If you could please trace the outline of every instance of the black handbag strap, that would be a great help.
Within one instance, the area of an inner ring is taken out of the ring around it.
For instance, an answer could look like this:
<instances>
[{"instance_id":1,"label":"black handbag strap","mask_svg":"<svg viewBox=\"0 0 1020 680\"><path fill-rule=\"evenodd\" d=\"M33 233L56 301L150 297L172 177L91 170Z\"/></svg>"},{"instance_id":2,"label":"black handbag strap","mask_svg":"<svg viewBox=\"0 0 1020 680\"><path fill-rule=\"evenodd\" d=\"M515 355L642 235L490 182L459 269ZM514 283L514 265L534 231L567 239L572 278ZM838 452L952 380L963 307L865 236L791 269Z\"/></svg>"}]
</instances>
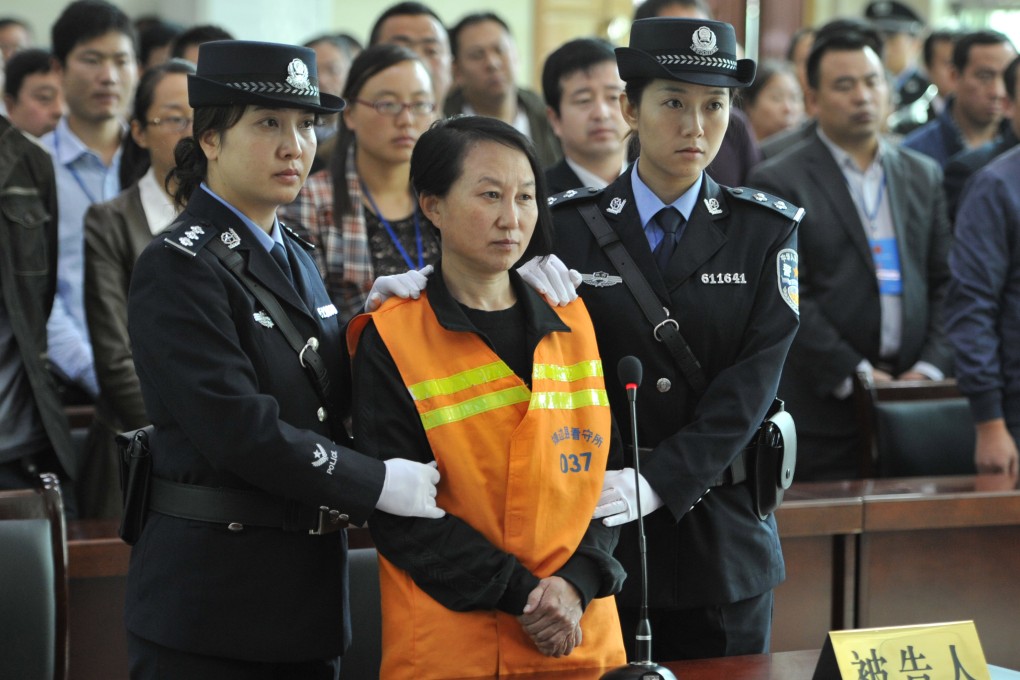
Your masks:
<instances>
[{"instance_id":1,"label":"black handbag strap","mask_svg":"<svg viewBox=\"0 0 1020 680\"><path fill-rule=\"evenodd\" d=\"M586 202L577 206L578 211L619 274L653 328L653 336L660 342L664 343L691 387L699 397L707 388L707 380L701 366L690 347L680 332L677 322L669 316L669 312L659 299L614 230L610 226L594 202Z\"/></svg>"},{"instance_id":2,"label":"black handbag strap","mask_svg":"<svg viewBox=\"0 0 1020 680\"><path fill-rule=\"evenodd\" d=\"M306 371L324 407L330 403L331 383L324 363L317 351L318 343L314 338L304 340L280 305L275 295L247 273L244 264L244 259L237 253L218 240L212 239L206 246L237 278L261 304L270 318L279 329L288 343L297 354L301 365ZM341 421L326 410L334 427ZM346 433L346 427L335 432L336 437Z\"/></svg>"}]
</instances>

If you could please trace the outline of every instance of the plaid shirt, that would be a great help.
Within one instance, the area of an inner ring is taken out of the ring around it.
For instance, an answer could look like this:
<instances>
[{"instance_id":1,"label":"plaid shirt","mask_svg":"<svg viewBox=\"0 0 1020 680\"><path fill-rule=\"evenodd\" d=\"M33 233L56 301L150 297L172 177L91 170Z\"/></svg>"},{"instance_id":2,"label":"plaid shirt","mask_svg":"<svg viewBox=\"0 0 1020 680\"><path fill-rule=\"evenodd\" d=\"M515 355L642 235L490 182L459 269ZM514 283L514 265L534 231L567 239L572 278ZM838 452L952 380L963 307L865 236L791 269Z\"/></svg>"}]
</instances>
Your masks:
<instances>
[{"instance_id":1,"label":"plaid shirt","mask_svg":"<svg viewBox=\"0 0 1020 680\"><path fill-rule=\"evenodd\" d=\"M351 201L356 213L344 215L339 226L335 225L333 211L333 180L329 167L310 176L294 202L279 209L279 218L317 247L313 256L332 300L342 315L348 319L361 313L375 277L362 204L362 194L354 160L355 149L353 144L348 151L345 176Z\"/></svg>"}]
</instances>

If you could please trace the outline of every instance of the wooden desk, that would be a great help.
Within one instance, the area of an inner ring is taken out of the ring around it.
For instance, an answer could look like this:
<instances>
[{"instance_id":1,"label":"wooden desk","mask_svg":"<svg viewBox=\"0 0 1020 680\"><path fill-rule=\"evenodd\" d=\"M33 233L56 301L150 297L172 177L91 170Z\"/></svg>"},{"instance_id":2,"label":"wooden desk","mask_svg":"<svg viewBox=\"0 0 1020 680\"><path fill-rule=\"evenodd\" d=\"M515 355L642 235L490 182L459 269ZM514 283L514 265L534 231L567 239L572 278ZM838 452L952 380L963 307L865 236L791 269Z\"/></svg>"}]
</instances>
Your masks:
<instances>
[{"instance_id":1,"label":"wooden desk","mask_svg":"<svg viewBox=\"0 0 1020 680\"><path fill-rule=\"evenodd\" d=\"M678 680L811 680L819 654L819 650L774 653L770 655L757 655L675 662L659 662L674 672ZM591 669L580 671L513 675L511 680L597 680L609 669Z\"/></svg>"},{"instance_id":2,"label":"wooden desk","mask_svg":"<svg viewBox=\"0 0 1020 680\"><path fill-rule=\"evenodd\" d=\"M1014 483L1003 485L1003 478L995 476L891 479L867 481L863 500L864 520L860 537L856 627L870 627L974 619L989 664L1020 669L1020 496Z\"/></svg>"}]
</instances>

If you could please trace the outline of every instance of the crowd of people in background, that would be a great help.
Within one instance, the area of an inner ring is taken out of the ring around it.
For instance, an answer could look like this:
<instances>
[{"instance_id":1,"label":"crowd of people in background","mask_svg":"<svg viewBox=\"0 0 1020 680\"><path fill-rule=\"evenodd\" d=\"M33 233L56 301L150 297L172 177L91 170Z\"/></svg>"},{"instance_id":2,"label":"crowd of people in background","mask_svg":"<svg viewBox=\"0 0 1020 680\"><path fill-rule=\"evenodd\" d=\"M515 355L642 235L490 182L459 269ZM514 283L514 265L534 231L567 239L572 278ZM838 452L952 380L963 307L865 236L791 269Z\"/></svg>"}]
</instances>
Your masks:
<instances>
[{"instance_id":1,"label":"crowd of people in background","mask_svg":"<svg viewBox=\"0 0 1020 680\"><path fill-rule=\"evenodd\" d=\"M1020 416L1020 195L1015 179L1020 163L1020 59L1011 39L990 27L933 27L906 2L871 2L861 17L844 17L791 34L786 58L762 60L750 85L732 100L716 157L706 169L713 187L743 187L756 201L806 209L799 227L799 327L783 366L779 392L799 429L798 480L843 479L858 476L861 443L851 396L856 374L878 381L954 379L970 401L976 427L976 471L1017 475ZM183 27L151 16L133 21L105 0L76 0L54 21L48 40L16 17L0 18L3 95L0 133L0 489L29 486L40 470L59 473L71 517L116 517L121 502L114 434L148 423L128 335L128 294L135 262L149 242L178 216L175 148L197 125L186 85L205 43L243 39L218 26ZM552 195L617 186L637 158L653 164L661 149L645 149L632 128L653 123L621 104L647 83L621 79L618 54L603 36L575 37L544 57L540 93L519 85L518 44L507 23L495 12L471 13L448 27L426 3L399 2L380 14L365 43L349 33L317 33L304 45L315 52L320 93L344 99L345 108L315 116L315 164L294 202L279 207L279 219L315 247L311 257L343 322L363 311L375 278L436 264L444 244L412 185L412 152L436 120L462 115L498 118L531 141ZM680 17L712 22L706 0L645 0L634 18ZM95 406L88 437L72 437L63 410L72 405Z\"/></svg>"}]
</instances>

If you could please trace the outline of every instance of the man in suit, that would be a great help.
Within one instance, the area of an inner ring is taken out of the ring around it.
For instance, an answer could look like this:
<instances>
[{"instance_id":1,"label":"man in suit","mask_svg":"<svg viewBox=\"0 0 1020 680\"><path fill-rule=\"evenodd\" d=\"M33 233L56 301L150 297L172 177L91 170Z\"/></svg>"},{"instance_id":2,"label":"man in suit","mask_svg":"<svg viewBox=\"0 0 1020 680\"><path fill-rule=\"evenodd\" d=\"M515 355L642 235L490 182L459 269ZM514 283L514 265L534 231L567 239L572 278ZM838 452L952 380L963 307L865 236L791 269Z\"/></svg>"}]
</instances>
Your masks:
<instances>
[{"instance_id":1,"label":"man in suit","mask_svg":"<svg viewBox=\"0 0 1020 680\"><path fill-rule=\"evenodd\" d=\"M816 41L808 61L809 97L818 115L818 134L788 152L757 167L749 184L774 192L805 208L806 214L800 233L801 326L784 368L780 394L798 425L798 479L840 479L858 475L860 444L851 396L854 371L870 372L876 380L942 378L950 365L950 351L939 322L948 276L947 255L950 239L939 169L928 157L884 143L880 136L889 90L882 64L867 33L850 28Z\"/></svg>"},{"instance_id":2,"label":"man in suit","mask_svg":"<svg viewBox=\"0 0 1020 680\"><path fill-rule=\"evenodd\" d=\"M497 118L510 124L534 142L542 167L553 165L562 157L561 147L545 116L545 107L541 97L536 92L516 86L517 49L508 27L504 20L494 13L486 12L467 15L449 31L450 43L453 54L453 72L456 88L448 93L443 110L444 114L449 116L461 113L487 116Z\"/></svg>"},{"instance_id":3,"label":"man in suit","mask_svg":"<svg viewBox=\"0 0 1020 680\"><path fill-rule=\"evenodd\" d=\"M1020 90L1017 86L1017 81L1020 76L1020 56L1012 61L1003 74L1004 83L1008 98L1007 108L1013 112L1007 119L1009 125L1004 125L1001 136L996 140L977 148L963 151L950 158L946 165L944 183L950 220L954 221L963 190L970 177L996 157L1015 146L1020 140Z\"/></svg>"},{"instance_id":4,"label":"man in suit","mask_svg":"<svg viewBox=\"0 0 1020 680\"><path fill-rule=\"evenodd\" d=\"M624 84L620 78L612 46L603 41L594 39L578 39L566 43L549 55L543 67L542 83L549 121L563 148L565 158L545 171L550 195L579 187L604 188L621 174L626 166L626 146L623 140L628 129L619 106Z\"/></svg>"}]
</instances>

